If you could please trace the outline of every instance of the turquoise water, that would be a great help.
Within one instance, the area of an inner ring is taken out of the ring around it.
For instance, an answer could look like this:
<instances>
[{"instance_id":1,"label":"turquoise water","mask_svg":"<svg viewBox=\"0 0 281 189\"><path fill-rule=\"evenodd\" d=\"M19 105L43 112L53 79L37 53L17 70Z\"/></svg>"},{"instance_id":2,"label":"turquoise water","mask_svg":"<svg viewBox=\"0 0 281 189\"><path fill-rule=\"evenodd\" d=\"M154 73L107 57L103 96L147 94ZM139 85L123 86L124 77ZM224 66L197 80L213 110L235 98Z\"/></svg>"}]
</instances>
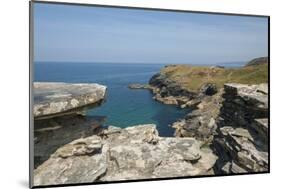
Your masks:
<instances>
[{"instance_id":1,"label":"turquoise water","mask_svg":"<svg viewBox=\"0 0 281 189\"><path fill-rule=\"evenodd\" d=\"M34 68L34 75L35 81L69 82L74 83L81 83L85 82L90 83L99 83L107 86L107 100L103 105L97 108L89 110L86 114L93 115L107 116L105 125L112 125L120 127L126 127L141 124L147 124L152 123L156 124L160 135L163 136L173 136L174 130L169 125L187 114L189 110L185 109L181 109L171 105L165 105L152 99L152 94L147 90L132 90L128 88L128 85L132 83L147 83L153 74L157 73L165 65L155 64L140 64L98 63L49 63L43 62L45 63L35 63Z\"/></svg>"}]
</instances>

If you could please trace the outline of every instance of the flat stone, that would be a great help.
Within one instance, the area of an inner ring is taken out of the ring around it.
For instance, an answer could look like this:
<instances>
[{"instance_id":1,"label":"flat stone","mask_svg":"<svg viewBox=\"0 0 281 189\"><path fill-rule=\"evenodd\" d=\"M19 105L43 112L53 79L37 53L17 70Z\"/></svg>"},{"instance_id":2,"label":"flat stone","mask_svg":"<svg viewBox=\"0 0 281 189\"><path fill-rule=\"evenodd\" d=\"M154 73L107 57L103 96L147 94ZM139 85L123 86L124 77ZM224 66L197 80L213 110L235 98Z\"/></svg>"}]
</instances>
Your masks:
<instances>
[{"instance_id":1,"label":"flat stone","mask_svg":"<svg viewBox=\"0 0 281 189\"><path fill-rule=\"evenodd\" d=\"M106 87L102 85L91 83L71 83L49 82L34 82L33 86L34 88L34 98L33 113L35 119L44 118L48 118L53 117L71 112L81 111L84 107L92 105L98 105L105 99L106 91Z\"/></svg>"}]
</instances>

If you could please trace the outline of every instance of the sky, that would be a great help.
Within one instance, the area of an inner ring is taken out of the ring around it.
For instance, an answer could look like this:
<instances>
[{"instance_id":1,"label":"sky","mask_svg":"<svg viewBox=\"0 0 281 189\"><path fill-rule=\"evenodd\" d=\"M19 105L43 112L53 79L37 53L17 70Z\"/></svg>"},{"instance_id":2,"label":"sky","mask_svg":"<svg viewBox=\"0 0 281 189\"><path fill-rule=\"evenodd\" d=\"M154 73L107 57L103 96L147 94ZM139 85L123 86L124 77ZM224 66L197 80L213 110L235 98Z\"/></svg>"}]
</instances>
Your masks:
<instances>
[{"instance_id":1,"label":"sky","mask_svg":"<svg viewBox=\"0 0 281 189\"><path fill-rule=\"evenodd\" d=\"M208 14L204 14L185 12L155 11L151 10L129 9L101 7L35 3L34 8L34 61L39 62L99 62L122 63L168 63L173 64L177 63L200 64L207 64L225 62L247 61L257 57L267 56L268 52L268 21L266 17L232 16L226 15Z\"/></svg>"}]
</instances>

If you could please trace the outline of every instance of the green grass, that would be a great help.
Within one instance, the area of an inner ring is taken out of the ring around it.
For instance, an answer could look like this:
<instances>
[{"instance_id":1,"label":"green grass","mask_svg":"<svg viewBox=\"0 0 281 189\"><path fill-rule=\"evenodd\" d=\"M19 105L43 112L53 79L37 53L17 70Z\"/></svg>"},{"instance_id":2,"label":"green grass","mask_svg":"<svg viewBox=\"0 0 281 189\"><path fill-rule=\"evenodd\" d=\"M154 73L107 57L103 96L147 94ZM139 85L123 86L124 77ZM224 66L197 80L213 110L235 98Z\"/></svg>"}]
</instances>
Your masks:
<instances>
[{"instance_id":1,"label":"green grass","mask_svg":"<svg viewBox=\"0 0 281 189\"><path fill-rule=\"evenodd\" d=\"M234 83L251 84L268 83L268 64L259 64L261 65L249 66L245 67L228 69L218 68L203 67L199 66L179 65L168 66L162 69L161 68L161 73L166 75L170 79L177 82L182 86L190 91L196 92L206 83L214 83L219 88L223 87L224 83Z\"/></svg>"}]
</instances>

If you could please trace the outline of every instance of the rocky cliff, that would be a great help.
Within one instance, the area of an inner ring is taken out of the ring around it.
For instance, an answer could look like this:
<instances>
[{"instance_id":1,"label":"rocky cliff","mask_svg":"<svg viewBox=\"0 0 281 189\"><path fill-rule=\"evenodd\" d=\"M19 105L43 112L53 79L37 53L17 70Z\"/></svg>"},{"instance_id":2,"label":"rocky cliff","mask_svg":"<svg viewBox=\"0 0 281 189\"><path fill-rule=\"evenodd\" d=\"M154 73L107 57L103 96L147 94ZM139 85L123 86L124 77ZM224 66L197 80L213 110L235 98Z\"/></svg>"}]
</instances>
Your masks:
<instances>
[{"instance_id":1,"label":"rocky cliff","mask_svg":"<svg viewBox=\"0 0 281 189\"><path fill-rule=\"evenodd\" d=\"M123 129L116 127L111 127L102 130L96 134L89 137L77 139L67 144L56 150L54 154L34 171L34 185L64 184L77 183L85 183L108 181L128 180L188 176L214 174L213 167L217 158L209 148L202 146L202 143L192 138L173 138L159 137L155 125L137 125L139 126L130 127Z\"/></svg>"},{"instance_id":2,"label":"rocky cliff","mask_svg":"<svg viewBox=\"0 0 281 189\"><path fill-rule=\"evenodd\" d=\"M213 144L215 150L219 158L215 167L223 173L234 173L257 172L268 172L268 132L268 117L269 113L268 106L268 85L266 84L255 85L225 84L223 98L224 98L218 119L217 135L215 137Z\"/></svg>"},{"instance_id":3,"label":"rocky cliff","mask_svg":"<svg viewBox=\"0 0 281 189\"><path fill-rule=\"evenodd\" d=\"M269 112L268 107L268 61L266 57L262 57L251 61L243 67L234 69L230 69L218 67L195 67L183 65L171 65L164 68L150 79L149 84L142 87L152 91L155 99L166 104L172 104L180 106L182 108L190 108L192 111L172 125L175 130L175 137L193 137L198 140L203 142L205 146L211 146L219 158L216 163L215 170L217 174L239 173L252 172L268 172L268 116ZM139 85L138 88L143 88Z\"/></svg>"}]
</instances>

